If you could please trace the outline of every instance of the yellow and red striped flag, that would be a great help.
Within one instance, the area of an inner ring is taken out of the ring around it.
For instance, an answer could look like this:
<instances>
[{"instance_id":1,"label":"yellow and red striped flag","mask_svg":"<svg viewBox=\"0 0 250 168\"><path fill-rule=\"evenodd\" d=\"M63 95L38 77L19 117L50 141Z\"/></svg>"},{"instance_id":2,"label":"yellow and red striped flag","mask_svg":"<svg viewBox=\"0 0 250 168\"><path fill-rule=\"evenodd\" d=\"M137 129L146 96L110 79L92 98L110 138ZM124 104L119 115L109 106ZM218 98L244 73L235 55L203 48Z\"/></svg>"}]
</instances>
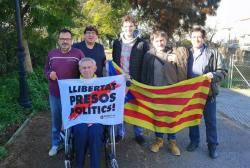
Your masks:
<instances>
[{"instance_id":1,"label":"yellow and red striped flag","mask_svg":"<svg viewBox=\"0 0 250 168\"><path fill-rule=\"evenodd\" d=\"M130 124L137 125L156 132L167 133L175 133L186 127L192 126L200 124L204 107L206 103L206 101L208 94L211 80L204 75L177 83L172 85L166 86L151 86L140 83L134 80L131 81L131 85L128 92L125 107L124 117L126 122ZM113 67L113 69L116 69L116 72L122 72L120 68L113 63L108 65Z\"/></svg>"}]
</instances>

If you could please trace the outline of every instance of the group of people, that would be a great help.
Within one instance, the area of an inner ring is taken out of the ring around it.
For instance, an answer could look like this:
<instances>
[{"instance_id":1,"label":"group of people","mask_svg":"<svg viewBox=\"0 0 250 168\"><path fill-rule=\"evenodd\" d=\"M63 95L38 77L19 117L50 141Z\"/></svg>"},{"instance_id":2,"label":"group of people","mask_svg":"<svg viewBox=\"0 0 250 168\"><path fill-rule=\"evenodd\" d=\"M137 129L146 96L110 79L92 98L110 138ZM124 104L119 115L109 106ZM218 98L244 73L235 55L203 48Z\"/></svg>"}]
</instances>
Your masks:
<instances>
[{"instance_id":1,"label":"group of people","mask_svg":"<svg viewBox=\"0 0 250 168\"><path fill-rule=\"evenodd\" d=\"M206 128L207 144L210 158L218 158L217 148L218 142L217 138L216 115L216 96L218 93L218 83L225 78L227 72L223 63L222 57L217 50L209 47L205 43L206 31L201 27L194 27L191 33L191 37L192 47L187 49L183 47L167 47L168 40L168 36L166 32L161 30L152 31L150 39L150 44L139 36L137 29L137 23L132 16L128 15L123 17L120 38L114 41L112 54L113 60L123 71L129 77L142 83L154 86L164 86L173 84L188 79L205 74L212 79L210 92L203 112ZM45 74L49 82L49 91L50 89L49 100L51 109L52 127L52 146L49 152L49 156L56 155L62 142L60 136L60 132L62 128L61 109L61 101L57 79L73 79L81 78L88 79L96 77L102 77L106 59L103 45L96 42L98 37L98 30L93 26L87 26L84 31L84 41L72 45L72 33L67 28L60 31L58 40L59 48L49 52L47 61L45 67ZM83 168L87 147L91 157L90 162L90 168L100 168L101 150L104 129L102 124L95 124L79 124L73 127L76 151L76 163L78 168ZM189 128L190 143L187 147L187 151L194 151L199 145L200 137L198 125ZM171 154L178 156L181 154L176 141L176 134L167 134L168 144L168 148ZM158 152L164 145L164 133L155 132L155 140L150 147L151 152ZM143 128L138 126L134 126L135 141L140 145L145 145L145 139L143 135ZM125 129L124 124L117 125L116 141L121 141L125 135Z\"/></svg>"}]
</instances>

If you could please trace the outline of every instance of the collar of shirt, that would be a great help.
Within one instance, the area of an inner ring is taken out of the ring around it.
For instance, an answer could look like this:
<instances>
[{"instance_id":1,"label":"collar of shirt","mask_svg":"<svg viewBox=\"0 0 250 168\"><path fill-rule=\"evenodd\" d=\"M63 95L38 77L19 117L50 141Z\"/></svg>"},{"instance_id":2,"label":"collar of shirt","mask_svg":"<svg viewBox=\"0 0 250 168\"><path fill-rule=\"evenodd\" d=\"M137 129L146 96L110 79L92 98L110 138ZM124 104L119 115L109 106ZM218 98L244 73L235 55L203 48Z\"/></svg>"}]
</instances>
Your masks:
<instances>
[{"instance_id":1,"label":"collar of shirt","mask_svg":"<svg viewBox=\"0 0 250 168\"><path fill-rule=\"evenodd\" d=\"M205 45L203 45L198 51L197 49L194 53L194 51L192 48L192 52L194 59L196 59L200 56L201 56L205 49Z\"/></svg>"},{"instance_id":2,"label":"collar of shirt","mask_svg":"<svg viewBox=\"0 0 250 168\"><path fill-rule=\"evenodd\" d=\"M83 75L81 73L80 78L81 79L85 79ZM96 77L95 73L92 78L96 78Z\"/></svg>"}]
</instances>

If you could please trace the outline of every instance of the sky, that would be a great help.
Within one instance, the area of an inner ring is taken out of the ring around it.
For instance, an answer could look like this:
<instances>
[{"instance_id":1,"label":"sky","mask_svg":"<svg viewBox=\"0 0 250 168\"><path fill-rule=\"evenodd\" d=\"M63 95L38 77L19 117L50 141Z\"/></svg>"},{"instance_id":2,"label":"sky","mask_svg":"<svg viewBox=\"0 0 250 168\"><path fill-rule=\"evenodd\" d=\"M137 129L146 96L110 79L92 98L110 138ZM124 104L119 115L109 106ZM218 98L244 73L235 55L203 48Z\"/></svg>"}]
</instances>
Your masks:
<instances>
[{"instance_id":1,"label":"sky","mask_svg":"<svg viewBox=\"0 0 250 168\"><path fill-rule=\"evenodd\" d=\"M206 26L208 26L212 28L216 28L218 31L214 37L214 41L216 41L222 39L228 40L230 35L230 39L232 39L236 37L239 37L245 34L250 34L250 0L221 0L219 7L217 10L217 15L215 16L208 16L206 23ZM229 32L229 28L231 29ZM245 19L244 21L242 20Z\"/></svg>"}]
</instances>

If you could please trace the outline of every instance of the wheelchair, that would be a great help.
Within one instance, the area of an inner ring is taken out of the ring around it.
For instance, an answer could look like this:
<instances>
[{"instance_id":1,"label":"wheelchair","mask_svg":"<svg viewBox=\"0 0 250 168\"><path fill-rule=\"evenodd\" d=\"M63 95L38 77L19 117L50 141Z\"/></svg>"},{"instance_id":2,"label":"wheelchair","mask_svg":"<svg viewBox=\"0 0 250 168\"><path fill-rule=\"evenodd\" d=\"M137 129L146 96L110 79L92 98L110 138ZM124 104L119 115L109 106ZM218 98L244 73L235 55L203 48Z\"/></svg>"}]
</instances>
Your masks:
<instances>
[{"instance_id":1,"label":"wheelchair","mask_svg":"<svg viewBox=\"0 0 250 168\"><path fill-rule=\"evenodd\" d=\"M112 126L105 126L104 131L104 148L105 162L106 168L119 168L118 163L116 158L116 154L115 131L114 125L110 125ZM74 157L75 159L74 152L74 138L72 130L72 128L67 128L69 129L65 129L64 134L61 135L61 136L64 140L64 146L65 158L64 162L65 164L65 168L73 168L74 162Z\"/></svg>"},{"instance_id":2,"label":"wheelchair","mask_svg":"<svg viewBox=\"0 0 250 168\"><path fill-rule=\"evenodd\" d=\"M119 168L118 163L116 157L116 148L115 144L116 146L115 137L115 126L113 125L111 126L106 126L105 128L104 135L104 139L105 143L104 144L105 155L106 167L109 168Z\"/></svg>"}]
</instances>

